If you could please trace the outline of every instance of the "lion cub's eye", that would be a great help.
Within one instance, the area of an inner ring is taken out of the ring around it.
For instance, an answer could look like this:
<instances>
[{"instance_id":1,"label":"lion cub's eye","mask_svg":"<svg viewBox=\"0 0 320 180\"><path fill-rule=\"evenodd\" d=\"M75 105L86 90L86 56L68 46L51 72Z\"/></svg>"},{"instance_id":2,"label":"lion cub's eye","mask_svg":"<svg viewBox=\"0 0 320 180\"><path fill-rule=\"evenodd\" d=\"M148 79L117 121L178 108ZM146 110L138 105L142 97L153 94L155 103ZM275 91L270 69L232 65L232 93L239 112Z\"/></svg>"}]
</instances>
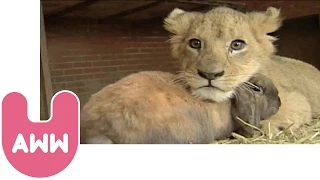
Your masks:
<instances>
[{"instance_id":1,"label":"lion cub's eye","mask_svg":"<svg viewBox=\"0 0 320 180\"><path fill-rule=\"evenodd\" d=\"M242 40L235 40L233 41L232 41L230 45L230 48L233 52L233 50L236 51L242 50L245 46L247 44Z\"/></svg>"},{"instance_id":2,"label":"lion cub's eye","mask_svg":"<svg viewBox=\"0 0 320 180\"><path fill-rule=\"evenodd\" d=\"M189 42L189 46L192 48L196 49L200 49L201 47L201 41L198 39L190 39Z\"/></svg>"}]
</instances>

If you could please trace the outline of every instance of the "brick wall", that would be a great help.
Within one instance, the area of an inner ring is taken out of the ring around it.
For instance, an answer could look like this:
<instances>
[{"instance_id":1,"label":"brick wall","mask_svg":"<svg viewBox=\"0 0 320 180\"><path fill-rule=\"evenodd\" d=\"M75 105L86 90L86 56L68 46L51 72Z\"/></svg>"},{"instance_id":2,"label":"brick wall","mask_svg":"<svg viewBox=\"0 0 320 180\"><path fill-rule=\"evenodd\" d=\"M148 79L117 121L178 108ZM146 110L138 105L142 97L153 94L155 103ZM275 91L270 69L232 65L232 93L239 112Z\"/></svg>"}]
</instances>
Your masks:
<instances>
[{"instance_id":1,"label":"brick wall","mask_svg":"<svg viewBox=\"0 0 320 180\"><path fill-rule=\"evenodd\" d=\"M102 87L114 82L127 75L135 72L147 70L156 70L174 72L178 69L178 62L171 58L168 40L168 33L164 31L161 25L132 24L128 23L119 23L115 25L102 24L98 24L92 21L79 21L75 22L66 20L65 22L53 23L47 22L46 26L48 50L50 61L50 67L54 93L63 89L67 89L77 93L83 106L89 95L101 89Z\"/></svg>"},{"instance_id":2,"label":"brick wall","mask_svg":"<svg viewBox=\"0 0 320 180\"><path fill-rule=\"evenodd\" d=\"M289 57L299 59L314 65L320 70L320 56L319 52L320 48L320 29L319 20L317 15L312 16L308 16L289 20L284 22L283 27L276 34L280 39L276 43L278 50L278 54Z\"/></svg>"},{"instance_id":3,"label":"brick wall","mask_svg":"<svg viewBox=\"0 0 320 180\"><path fill-rule=\"evenodd\" d=\"M46 22L47 38L48 49L53 87L54 93L63 89L68 89L76 93L79 97L82 105L87 101L89 95L97 91L108 84L112 83L129 74L140 71L149 70L156 70L174 72L178 70L179 63L171 58L168 39L170 35L162 28L160 23L148 24L145 23L135 24L120 22L113 24L98 24L93 21L73 21L65 20L58 23ZM313 17L309 17L296 20L287 21L278 33L280 40L275 43L278 45L278 54L294 58L300 59L315 65L320 68L319 56L317 52L320 48L320 33L318 24L318 20Z\"/></svg>"}]
</instances>

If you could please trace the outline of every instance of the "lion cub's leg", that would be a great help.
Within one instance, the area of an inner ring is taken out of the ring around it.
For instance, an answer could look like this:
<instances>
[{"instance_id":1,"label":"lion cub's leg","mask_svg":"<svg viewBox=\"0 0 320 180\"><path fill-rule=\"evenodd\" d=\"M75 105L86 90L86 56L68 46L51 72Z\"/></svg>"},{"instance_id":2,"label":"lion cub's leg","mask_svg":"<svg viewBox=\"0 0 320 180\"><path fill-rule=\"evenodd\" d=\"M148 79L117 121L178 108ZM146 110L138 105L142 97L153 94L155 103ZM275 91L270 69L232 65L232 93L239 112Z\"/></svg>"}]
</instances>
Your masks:
<instances>
[{"instance_id":1,"label":"lion cub's leg","mask_svg":"<svg viewBox=\"0 0 320 180\"><path fill-rule=\"evenodd\" d=\"M279 94L282 103L277 113L266 120L262 121L261 128L264 132L268 134L271 133L274 135L280 131L290 127L291 130L295 130L301 126L302 125L307 123L311 121L312 118L311 107L309 103L306 98L302 94L295 92L283 92Z\"/></svg>"}]
</instances>

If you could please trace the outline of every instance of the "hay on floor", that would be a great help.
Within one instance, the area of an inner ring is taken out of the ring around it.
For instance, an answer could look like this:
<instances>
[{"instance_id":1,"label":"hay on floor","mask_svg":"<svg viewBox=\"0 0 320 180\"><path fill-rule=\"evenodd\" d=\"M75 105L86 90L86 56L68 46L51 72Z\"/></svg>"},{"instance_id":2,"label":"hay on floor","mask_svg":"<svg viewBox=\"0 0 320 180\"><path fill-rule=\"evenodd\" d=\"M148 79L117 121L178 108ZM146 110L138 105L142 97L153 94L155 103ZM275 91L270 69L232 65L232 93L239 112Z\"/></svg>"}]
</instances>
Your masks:
<instances>
[{"instance_id":1,"label":"hay on floor","mask_svg":"<svg viewBox=\"0 0 320 180\"><path fill-rule=\"evenodd\" d=\"M235 133L232 133L233 138L226 139L213 142L212 144L320 144L320 118L316 119L313 119L310 123L303 126L299 129L295 131L292 131L289 129L282 131L275 135L271 135L265 134L250 138L247 138Z\"/></svg>"}]
</instances>

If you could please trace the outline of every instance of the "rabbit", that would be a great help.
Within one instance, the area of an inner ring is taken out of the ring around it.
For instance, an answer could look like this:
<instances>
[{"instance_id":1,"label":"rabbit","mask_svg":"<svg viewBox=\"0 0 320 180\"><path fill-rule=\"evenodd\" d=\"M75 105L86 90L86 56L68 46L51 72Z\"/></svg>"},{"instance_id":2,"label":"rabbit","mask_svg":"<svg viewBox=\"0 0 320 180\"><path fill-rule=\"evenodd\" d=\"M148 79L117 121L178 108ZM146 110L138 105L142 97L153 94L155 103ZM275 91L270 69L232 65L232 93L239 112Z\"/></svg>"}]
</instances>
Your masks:
<instances>
[{"instance_id":1,"label":"rabbit","mask_svg":"<svg viewBox=\"0 0 320 180\"><path fill-rule=\"evenodd\" d=\"M234 131L238 133L247 137L250 137L256 133L257 133L256 128L260 128L261 121L269 118L277 113L281 105L281 101L278 95L278 91L271 79L261 74L255 74L249 81L242 84L236 89L235 94L235 98L231 99L232 104L231 109L232 118L234 119L235 123L235 129ZM243 120L251 125L255 127L255 128L246 125L237 119L239 118Z\"/></svg>"},{"instance_id":2,"label":"rabbit","mask_svg":"<svg viewBox=\"0 0 320 180\"><path fill-rule=\"evenodd\" d=\"M257 101L247 100L248 93L240 90L236 92L238 99L244 102L234 103L232 99L219 103L211 101L201 100L191 95L188 88L179 83L175 82L176 76L170 73L157 71L144 71L129 75L112 84L108 85L92 95L88 101L81 110L81 144L184 144L207 144L217 140L229 137L235 129L234 115L249 119L253 125L258 118L254 118L251 111L246 110L247 106L245 102L261 102ZM268 108L269 104L268 98L263 95L274 91L274 87L269 85L269 81L265 82L263 77L258 76L253 78L253 82L262 87L264 93L257 95L258 99L264 100L263 103L259 104L258 108ZM262 117L270 115L270 113L257 113ZM272 108L276 107L276 104L270 104Z\"/></svg>"}]
</instances>

